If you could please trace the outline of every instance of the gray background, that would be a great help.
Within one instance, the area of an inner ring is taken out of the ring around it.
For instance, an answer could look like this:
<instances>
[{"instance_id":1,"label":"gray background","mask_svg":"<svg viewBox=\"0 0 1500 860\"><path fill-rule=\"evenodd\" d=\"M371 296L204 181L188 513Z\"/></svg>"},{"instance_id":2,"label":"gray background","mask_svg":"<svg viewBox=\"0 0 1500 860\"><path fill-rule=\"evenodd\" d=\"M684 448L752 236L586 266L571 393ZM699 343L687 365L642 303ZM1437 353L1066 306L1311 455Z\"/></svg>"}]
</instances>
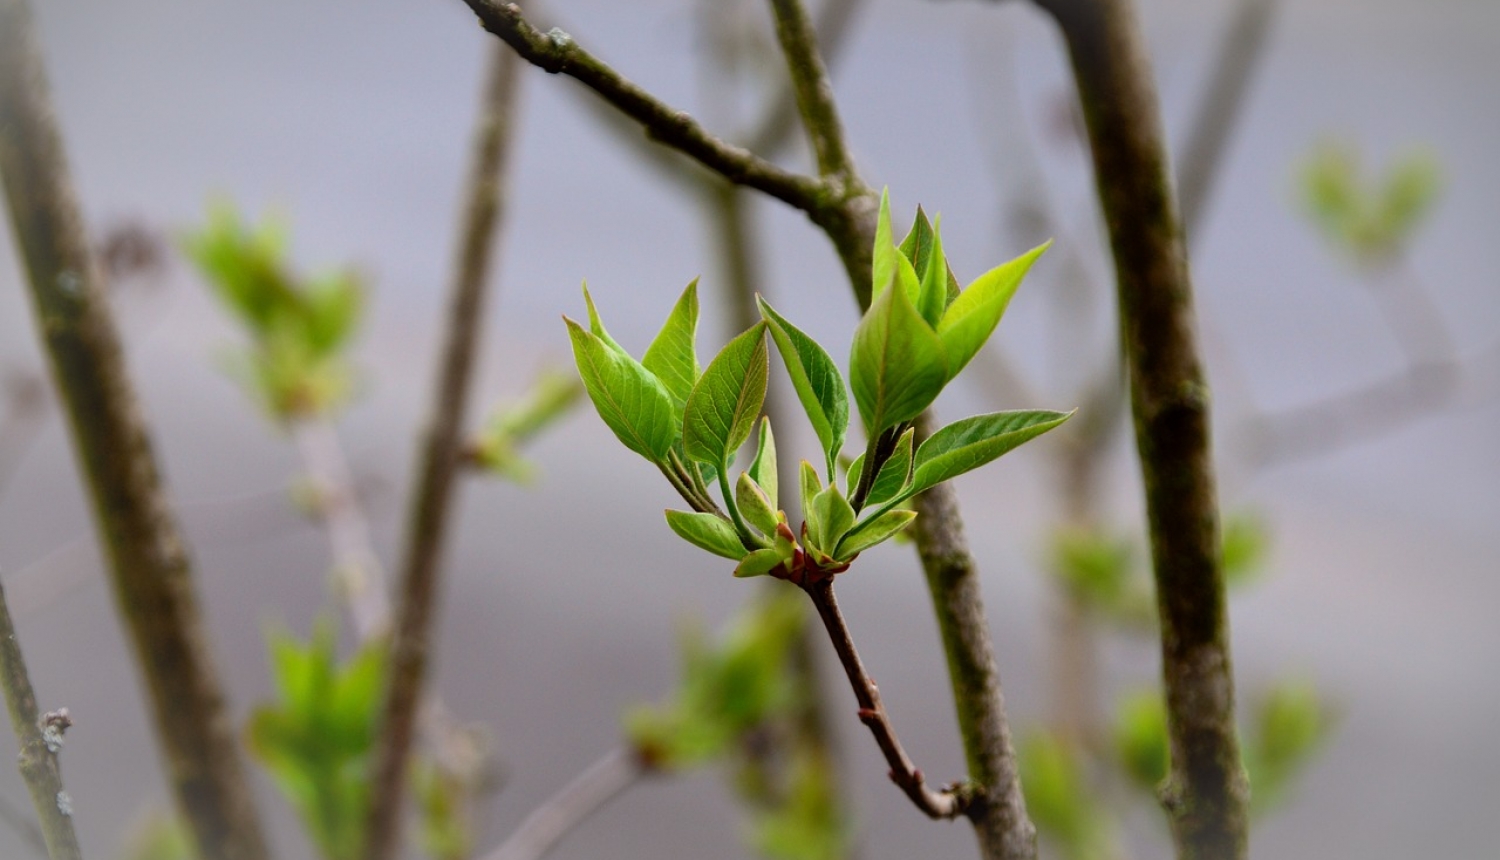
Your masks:
<instances>
[{"instance_id":1,"label":"gray background","mask_svg":"<svg viewBox=\"0 0 1500 860\"><path fill-rule=\"evenodd\" d=\"M134 218L174 231L199 222L211 193L225 193L251 214L277 207L292 222L296 259L308 268L357 262L374 285L372 319L358 349L364 392L341 426L356 469L377 479L371 510L386 559L398 540L402 491L428 378L485 38L457 0L221 3L47 0L35 3L78 189L94 225ZM1496 534L1500 408L1486 398L1320 459L1257 474L1225 463L1224 504L1261 511L1276 537L1268 576L1232 604L1238 679L1248 692L1291 670L1312 678L1343 712L1339 730L1286 809L1257 827L1255 854L1276 858L1493 856L1500 770ZM1222 420L1349 390L1400 368L1401 359L1368 295L1296 214L1291 168L1322 135L1356 138L1377 167L1409 144L1427 143L1444 163L1447 191L1411 255L1466 355L1488 349L1496 333L1500 6L1483 0L1285 2L1193 260ZM661 526L659 509L673 501L656 473L615 444L595 415L581 412L533 449L545 477L534 490L479 480L466 485L450 560L438 685L455 711L493 726L511 781L492 806L487 842L508 831L529 808L615 742L619 709L667 690L674 676L674 626L684 614L720 620L749 592ZM861 168L898 201L944 213L949 257L968 276L1024 249L1004 228L1000 192L1018 187L1007 146L1033 149L1072 240L1104 281L1082 153L1042 132L1068 84L1053 28L1027 5L879 0L858 23L837 73L837 90ZM120 300L130 358L193 549L217 651L240 714L267 693L261 632L271 622L304 632L326 600L323 541L281 502L297 461L215 365L234 333L180 264L160 288ZM616 337L639 350L686 280L715 272L696 209L600 134L566 80L528 74L510 210L481 376L481 404L520 391L538 366L568 360L559 313L581 314L577 283L587 276ZM44 706L69 705L78 721L64 757L88 854L111 857L131 819L166 796L60 423L54 416L0 500L0 560ZM1023 726L1043 712L1049 593L1037 570L1054 509L1040 452L1027 449L958 485L983 578L1012 717ZM936 779L958 776L963 764L921 576L902 549L871 553L839 593L911 754ZM568 839L557 857L740 856L739 820L716 773L638 788ZM735 111L701 104L692 2L558 2L551 6L578 39L670 102L716 118ZM768 289L786 313L832 343L844 343L856 315L834 254L798 213L763 202ZM971 856L966 826L927 824L886 781L874 746L840 708L867 857ZM1180 140L1230 4L1159 0L1142 4L1170 133ZM1050 342L1046 260L999 332L1012 355L1096 354L1096 346ZM41 367L8 233L0 241L0 366ZM1044 403L999 403L973 386L944 395L943 415L1018 406L1071 408L1076 374L1039 359L1021 359ZM1152 679L1157 664L1150 643L1113 639L1106 657L1115 689ZM1140 519L1133 465L1117 456L1111 504L1122 528ZM309 856L287 811L258 776L282 857ZM1141 808L1139 856L1162 856L1152 811ZM24 803L17 775L3 773L0 795ZM0 828L0 856L23 856L11 834ZM706 324L704 351L726 332Z\"/></svg>"}]
</instances>

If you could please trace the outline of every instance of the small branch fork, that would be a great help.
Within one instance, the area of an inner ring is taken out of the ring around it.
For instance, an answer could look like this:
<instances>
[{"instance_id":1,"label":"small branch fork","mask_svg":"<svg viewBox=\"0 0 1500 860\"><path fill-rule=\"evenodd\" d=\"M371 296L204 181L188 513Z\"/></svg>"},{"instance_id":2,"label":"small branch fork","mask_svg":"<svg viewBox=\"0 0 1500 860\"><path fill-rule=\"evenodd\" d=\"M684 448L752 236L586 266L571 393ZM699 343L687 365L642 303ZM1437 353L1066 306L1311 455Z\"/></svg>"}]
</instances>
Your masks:
<instances>
[{"instance_id":1,"label":"small branch fork","mask_svg":"<svg viewBox=\"0 0 1500 860\"><path fill-rule=\"evenodd\" d=\"M808 594L823 622L849 680L859 706L858 717L870 730L890 766L889 777L923 813L936 820L953 819L970 813L976 794L966 783L936 791L926 786L922 772L913 763L901 745L873 680L864 668L836 600L831 576L812 581L799 586Z\"/></svg>"}]
</instances>

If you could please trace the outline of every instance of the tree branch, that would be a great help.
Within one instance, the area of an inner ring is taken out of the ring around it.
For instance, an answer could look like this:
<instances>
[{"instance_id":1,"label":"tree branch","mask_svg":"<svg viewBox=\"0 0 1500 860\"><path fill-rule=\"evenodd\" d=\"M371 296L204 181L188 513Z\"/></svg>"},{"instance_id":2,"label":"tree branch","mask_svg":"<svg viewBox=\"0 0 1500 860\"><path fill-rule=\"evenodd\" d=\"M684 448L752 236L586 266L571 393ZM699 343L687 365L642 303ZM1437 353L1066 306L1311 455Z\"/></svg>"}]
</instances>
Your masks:
<instances>
[{"instance_id":1,"label":"tree branch","mask_svg":"<svg viewBox=\"0 0 1500 860\"><path fill-rule=\"evenodd\" d=\"M777 37L788 65L796 101L812 144L820 175L827 179L860 185L851 154L848 149L833 95L831 82L817 45L817 38L805 6L798 0L770 0L775 17Z\"/></svg>"},{"instance_id":2,"label":"tree branch","mask_svg":"<svg viewBox=\"0 0 1500 860\"><path fill-rule=\"evenodd\" d=\"M563 74L578 80L644 127L648 136L681 151L731 181L760 190L812 215L824 207L825 188L820 181L784 170L739 147L730 145L708 133L686 113L673 109L628 80L556 29L545 35L527 22L518 6L493 0L465 0L487 29L510 45L523 59L552 74Z\"/></svg>"},{"instance_id":3,"label":"tree branch","mask_svg":"<svg viewBox=\"0 0 1500 860\"><path fill-rule=\"evenodd\" d=\"M1143 468L1160 618L1172 767L1162 795L1181 860L1230 860L1247 855L1247 793L1234 722L1234 697L1224 585L1219 565L1218 511L1210 450L1208 395L1193 331L1192 295L1181 230L1172 195L1156 95L1132 8L1125 0L1038 0L1058 21L1069 51L1089 133L1099 196L1108 224L1114 258L1140 460Z\"/></svg>"},{"instance_id":4,"label":"tree branch","mask_svg":"<svg viewBox=\"0 0 1500 860\"><path fill-rule=\"evenodd\" d=\"M96 523L110 563L116 597L133 644L180 811L193 830L201 852L215 860L264 860L268 853L240 758L235 730L209 650L184 547L166 500L139 407L125 371L124 357L101 287L98 265L89 252L47 91L40 53L25 0L0 0L0 163L12 226L29 278L38 330L46 346L56 387L69 415L75 450L92 496Z\"/></svg>"},{"instance_id":5,"label":"tree branch","mask_svg":"<svg viewBox=\"0 0 1500 860\"><path fill-rule=\"evenodd\" d=\"M425 681L444 544L462 451L471 376L484 314L495 237L504 206L503 178L513 126L519 61L513 52L495 45L489 53L489 67L481 117L476 134L446 328L433 400L421 443L418 477L411 499L389 670L376 752L365 855L368 860L385 860L399 855L402 799L418 704Z\"/></svg>"},{"instance_id":6,"label":"tree branch","mask_svg":"<svg viewBox=\"0 0 1500 860\"><path fill-rule=\"evenodd\" d=\"M551 798L531 812L511 836L492 852L484 856L482 860L540 860L568 833L650 772L634 752L622 747L608 753L582 772Z\"/></svg>"},{"instance_id":7,"label":"tree branch","mask_svg":"<svg viewBox=\"0 0 1500 860\"><path fill-rule=\"evenodd\" d=\"M64 716L44 722L39 715L34 693L2 588L0 588L0 681L19 746L18 767L32 797L48 856L53 860L81 860L82 854L73 825L71 801L63 787L57 754L62 742L62 732L69 723Z\"/></svg>"},{"instance_id":8,"label":"tree branch","mask_svg":"<svg viewBox=\"0 0 1500 860\"><path fill-rule=\"evenodd\" d=\"M859 719L870 729L890 768L889 776L896 785L901 788L918 808L933 819L953 819L965 813L971 794L960 790L946 789L940 792L927 788L921 771L917 769L901 745L881 700L875 682L865 671L835 598L832 579L827 578L802 586L818 611L852 687L859 706Z\"/></svg>"}]
</instances>

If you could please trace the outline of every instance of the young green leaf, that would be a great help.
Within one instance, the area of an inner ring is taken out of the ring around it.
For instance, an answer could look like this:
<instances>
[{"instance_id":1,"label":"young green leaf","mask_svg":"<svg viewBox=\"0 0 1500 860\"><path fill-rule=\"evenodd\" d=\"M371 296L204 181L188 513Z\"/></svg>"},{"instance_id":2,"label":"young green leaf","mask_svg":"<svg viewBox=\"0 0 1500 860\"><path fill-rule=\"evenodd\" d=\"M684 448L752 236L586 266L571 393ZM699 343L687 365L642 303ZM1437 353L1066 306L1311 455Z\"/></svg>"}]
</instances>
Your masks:
<instances>
[{"instance_id":1,"label":"young green leaf","mask_svg":"<svg viewBox=\"0 0 1500 860\"><path fill-rule=\"evenodd\" d=\"M873 482L865 500L865 506L875 506L897 497L904 490L911 478L913 459L914 429L908 429L899 439L891 455L882 466Z\"/></svg>"},{"instance_id":2,"label":"young green leaf","mask_svg":"<svg viewBox=\"0 0 1500 860\"><path fill-rule=\"evenodd\" d=\"M811 338L791 324L764 300L757 298L761 313L770 325L770 330L798 397L828 458L832 461L842 447L849 420L848 400L844 380L836 365L824 349ZM830 470L829 479L834 479Z\"/></svg>"},{"instance_id":3,"label":"young green leaf","mask_svg":"<svg viewBox=\"0 0 1500 860\"><path fill-rule=\"evenodd\" d=\"M920 287L920 280L910 260L895 244L892 231L888 188L883 193L877 223L875 242L872 254L872 286L871 299L873 304L891 283L898 284L914 304L917 300Z\"/></svg>"},{"instance_id":4,"label":"young green leaf","mask_svg":"<svg viewBox=\"0 0 1500 860\"><path fill-rule=\"evenodd\" d=\"M867 434L872 437L889 427L914 418L935 399L950 376L942 344L935 332L919 315L903 290L889 290L880 295L860 322L854 334L850 363L851 385Z\"/></svg>"},{"instance_id":5,"label":"young green leaf","mask_svg":"<svg viewBox=\"0 0 1500 860\"><path fill-rule=\"evenodd\" d=\"M917 450L911 487L902 495L910 496L990 462L1027 441L1061 424L1073 414L1038 410L991 413L966 418L942 428L926 440Z\"/></svg>"},{"instance_id":6,"label":"young green leaf","mask_svg":"<svg viewBox=\"0 0 1500 860\"><path fill-rule=\"evenodd\" d=\"M936 328L947 358L949 379L957 375L979 350L994 330L1022 279L1034 262L1051 245L1050 241L978 277L949 305Z\"/></svg>"},{"instance_id":7,"label":"young green leaf","mask_svg":"<svg viewBox=\"0 0 1500 860\"><path fill-rule=\"evenodd\" d=\"M940 232L941 224L940 217L933 229L932 245L924 262L924 268L918 271L921 277L919 295L916 304L919 313L928 324L936 328L948 305L948 268L943 249Z\"/></svg>"},{"instance_id":8,"label":"young green leaf","mask_svg":"<svg viewBox=\"0 0 1500 860\"><path fill-rule=\"evenodd\" d=\"M802 460L799 471L800 500L803 517L810 532L816 532L817 528L815 520L817 513L813 501L822 488L815 469L808 461Z\"/></svg>"},{"instance_id":9,"label":"young green leaf","mask_svg":"<svg viewBox=\"0 0 1500 860\"><path fill-rule=\"evenodd\" d=\"M605 328L585 281L582 288L586 304L589 321L589 331L613 350L623 354L628 354L626 350L612 338Z\"/></svg>"},{"instance_id":10,"label":"young green leaf","mask_svg":"<svg viewBox=\"0 0 1500 860\"><path fill-rule=\"evenodd\" d=\"M695 349L695 335L699 309L697 294L697 279L684 290L661 329L643 356L642 364L660 379L680 409L686 401L699 377L699 369Z\"/></svg>"},{"instance_id":11,"label":"young green leaf","mask_svg":"<svg viewBox=\"0 0 1500 860\"><path fill-rule=\"evenodd\" d=\"M737 561L748 555L733 526L718 515L707 513L690 513L670 509L665 511L667 523L674 532L688 542L717 555Z\"/></svg>"},{"instance_id":12,"label":"young green leaf","mask_svg":"<svg viewBox=\"0 0 1500 860\"><path fill-rule=\"evenodd\" d=\"M765 495L772 510L778 509L778 476L775 444L769 418L762 417L756 452L749 469L750 478L754 481Z\"/></svg>"},{"instance_id":13,"label":"young green leaf","mask_svg":"<svg viewBox=\"0 0 1500 860\"><path fill-rule=\"evenodd\" d=\"M932 226L920 204L911 228L898 248L912 264L915 270L919 272L925 271L933 242L933 231Z\"/></svg>"},{"instance_id":14,"label":"young green leaf","mask_svg":"<svg viewBox=\"0 0 1500 860\"><path fill-rule=\"evenodd\" d=\"M857 489L857 484L862 472L865 454L861 451L850 463L846 470L845 479L846 495L852 497Z\"/></svg>"},{"instance_id":15,"label":"young green leaf","mask_svg":"<svg viewBox=\"0 0 1500 860\"><path fill-rule=\"evenodd\" d=\"M832 483L813 498L812 507L816 528L810 528L808 539L812 546L832 556L839 542L855 523L855 512L840 490L836 483Z\"/></svg>"},{"instance_id":16,"label":"young green leaf","mask_svg":"<svg viewBox=\"0 0 1500 860\"><path fill-rule=\"evenodd\" d=\"M672 445L676 437L675 416L669 393L657 378L622 350L613 349L601 338L585 330L577 323L565 317L577 365L586 390L603 420L626 447L654 462L661 462Z\"/></svg>"},{"instance_id":17,"label":"young green leaf","mask_svg":"<svg viewBox=\"0 0 1500 860\"><path fill-rule=\"evenodd\" d=\"M719 466L727 466L740 446L748 439L765 399L768 370L768 356L765 341L766 322L760 322L734 339L718 354L704 371L687 401L684 413L684 451L690 458Z\"/></svg>"},{"instance_id":18,"label":"young green leaf","mask_svg":"<svg viewBox=\"0 0 1500 860\"><path fill-rule=\"evenodd\" d=\"M744 557L740 564L735 569L734 576L744 578L764 575L781 565L783 560L781 554L775 549L768 548L755 551Z\"/></svg>"},{"instance_id":19,"label":"young green leaf","mask_svg":"<svg viewBox=\"0 0 1500 860\"><path fill-rule=\"evenodd\" d=\"M736 501L740 511L745 520L767 535L773 535L779 522L776 511L772 506L764 492L747 473L742 472L736 484Z\"/></svg>"},{"instance_id":20,"label":"young green leaf","mask_svg":"<svg viewBox=\"0 0 1500 860\"><path fill-rule=\"evenodd\" d=\"M835 555L838 560L847 561L859 553L888 539L900 532L916 518L916 511L898 509L889 511L860 524L845 535L838 545Z\"/></svg>"}]
</instances>

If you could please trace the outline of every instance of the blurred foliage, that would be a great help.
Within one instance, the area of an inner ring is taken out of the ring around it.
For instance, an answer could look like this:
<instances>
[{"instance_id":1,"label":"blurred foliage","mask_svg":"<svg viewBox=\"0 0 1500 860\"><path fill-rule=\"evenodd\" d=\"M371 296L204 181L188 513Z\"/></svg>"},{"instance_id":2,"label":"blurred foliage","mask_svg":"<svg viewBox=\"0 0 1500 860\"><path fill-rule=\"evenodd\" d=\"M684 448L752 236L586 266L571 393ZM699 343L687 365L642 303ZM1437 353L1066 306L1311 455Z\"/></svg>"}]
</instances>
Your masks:
<instances>
[{"instance_id":1,"label":"blurred foliage","mask_svg":"<svg viewBox=\"0 0 1500 860\"><path fill-rule=\"evenodd\" d=\"M757 603L734 620L718 643L711 642L698 627L685 628L681 643L683 664L680 683L672 698L663 704L637 707L626 714L625 729L632 746L655 768L670 770L692 767L726 755L735 749L741 738L777 715L786 712L794 701L794 682L788 669L790 650L805 616L798 593L787 590Z\"/></svg>"},{"instance_id":2,"label":"blurred foliage","mask_svg":"<svg viewBox=\"0 0 1500 860\"><path fill-rule=\"evenodd\" d=\"M251 229L229 205L219 205L212 210L207 227L184 238L184 248L205 277L218 300L241 324L252 342L249 348L232 359L229 371L245 385L274 420L281 421L326 414L346 401L352 386L352 372L343 355L358 326L364 307L364 290L352 272L338 272L302 279L291 271L286 262L286 230L271 220Z\"/></svg>"},{"instance_id":3,"label":"blurred foliage","mask_svg":"<svg viewBox=\"0 0 1500 860\"><path fill-rule=\"evenodd\" d=\"M1365 177L1357 148L1348 142L1326 141L1318 145L1300 167L1299 182L1303 207L1327 239L1361 265L1378 266L1401 253L1431 210L1441 189L1441 170L1432 153L1418 149L1399 157L1381 177Z\"/></svg>"},{"instance_id":4,"label":"blurred foliage","mask_svg":"<svg viewBox=\"0 0 1500 860\"><path fill-rule=\"evenodd\" d=\"M1089 782L1086 766L1086 756L1064 737L1047 731L1036 731L1024 738L1018 750L1018 759L1027 809L1040 833L1055 844L1062 855L1072 860L1109 860L1114 854L1113 826L1109 812L1103 807Z\"/></svg>"},{"instance_id":5,"label":"blurred foliage","mask_svg":"<svg viewBox=\"0 0 1500 860\"><path fill-rule=\"evenodd\" d=\"M468 783L429 761L419 760L412 763L411 779L419 813L418 842L423 853L435 860L462 860L471 856L475 848L475 833L469 805L473 790Z\"/></svg>"},{"instance_id":6,"label":"blurred foliage","mask_svg":"<svg viewBox=\"0 0 1500 860\"><path fill-rule=\"evenodd\" d=\"M493 413L474 442L471 451L472 460L487 472L519 484L528 484L535 478L535 467L520 455L521 447L545 429L565 417L579 401L584 389L577 375L548 370L540 374L528 392L519 401L503 405Z\"/></svg>"},{"instance_id":7,"label":"blurred foliage","mask_svg":"<svg viewBox=\"0 0 1500 860\"><path fill-rule=\"evenodd\" d=\"M830 764L800 742L795 724L801 702L793 649L807 621L805 602L795 589L777 588L741 612L715 642L694 626L686 629L682 637L682 673L677 689L667 702L633 709L625 717L625 732L638 757L656 770L677 771L718 762L733 766L735 792L751 811L749 840L763 856L780 860L836 860L847 856L850 832L838 800ZM768 756L785 759L769 763Z\"/></svg>"},{"instance_id":8,"label":"blurred foliage","mask_svg":"<svg viewBox=\"0 0 1500 860\"><path fill-rule=\"evenodd\" d=\"M1113 737L1114 749L1122 769L1134 784L1154 793L1167 776L1169 764L1169 748L1165 704L1161 692L1156 689L1135 691L1123 698L1116 709Z\"/></svg>"},{"instance_id":9,"label":"blurred foliage","mask_svg":"<svg viewBox=\"0 0 1500 860\"><path fill-rule=\"evenodd\" d=\"M169 810L160 808L151 811L144 819L134 826L121 856L123 860L194 860L198 856L190 833L178 817Z\"/></svg>"},{"instance_id":10,"label":"blurred foliage","mask_svg":"<svg viewBox=\"0 0 1500 860\"><path fill-rule=\"evenodd\" d=\"M1334 716L1311 682L1297 679L1281 680L1263 696L1256 710L1252 731L1245 740L1245 763L1252 789L1252 813L1262 813L1278 805L1288 798L1296 779L1329 737L1335 722Z\"/></svg>"},{"instance_id":11,"label":"blurred foliage","mask_svg":"<svg viewBox=\"0 0 1500 860\"><path fill-rule=\"evenodd\" d=\"M335 626L327 621L318 623L311 638L304 644L286 632L273 631L267 635L276 703L256 708L245 732L251 753L267 768L281 792L295 808L324 860L353 860L359 856L369 799L368 768L374 745L379 703L386 670L385 650L377 644L366 646L341 666L336 657Z\"/></svg>"}]
</instances>

